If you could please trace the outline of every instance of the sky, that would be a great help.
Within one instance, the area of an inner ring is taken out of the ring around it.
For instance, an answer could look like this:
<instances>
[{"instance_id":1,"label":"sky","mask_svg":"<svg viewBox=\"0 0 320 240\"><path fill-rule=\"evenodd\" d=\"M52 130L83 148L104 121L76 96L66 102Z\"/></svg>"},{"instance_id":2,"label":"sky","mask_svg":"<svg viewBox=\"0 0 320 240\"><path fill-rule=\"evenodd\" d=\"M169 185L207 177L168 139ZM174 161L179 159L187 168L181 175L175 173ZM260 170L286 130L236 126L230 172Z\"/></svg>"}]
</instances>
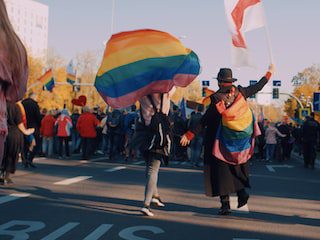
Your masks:
<instances>
[{"instance_id":1,"label":"sky","mask_svg":"<svg viewBox=\"0 0 320 240\"><path fill-rule=\"evenodd\" d=\"M149 28L156 29L168 32L177 37L181 37L183 44L197 53L201 62L202 69L199 80L211 80L214 89L216 81L212 78L217 76L218 68L229 67L233 69L233 75L239 80L238 84L245 86L249 84L249 80L260 79L266 72L270 63L266 33L264 27L246 34L247 42L257 68L233 68L231 64L231 58L230 49L231 39L226 20L223 0L115 0L113 33L130 30ZM312 65L320 63L320 16L319 12L320 6L320 0L263 0L271 42L271 47L274 57L274 63L276 67L276 72L272 78L282 81L281 92L291 92L293 88L290 80L299 72ZM77 54L89 50L94 51L102 55L104 50L103 42L109 39L111 35L111 22L112 0L36 0L49 6L49 47L67 60L75 58Z\"/></svg>"}]
</instances>

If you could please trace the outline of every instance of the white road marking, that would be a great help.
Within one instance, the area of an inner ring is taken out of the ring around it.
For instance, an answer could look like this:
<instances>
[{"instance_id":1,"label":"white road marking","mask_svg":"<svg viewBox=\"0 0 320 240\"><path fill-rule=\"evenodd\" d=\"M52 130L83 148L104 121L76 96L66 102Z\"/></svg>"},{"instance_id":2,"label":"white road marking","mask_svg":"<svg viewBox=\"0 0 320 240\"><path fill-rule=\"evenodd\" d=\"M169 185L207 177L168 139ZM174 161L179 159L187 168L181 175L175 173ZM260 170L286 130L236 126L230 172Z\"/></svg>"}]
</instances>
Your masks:
<instances>
[{"instance_id":1,"label":"white road marking","mask_svg":"<svg viewBox=\"0 0 320 240\"><path fill-rule=\"evenodd\" d=\"M105 172L114 172L119 170L126 169L126 167L122 166L117 166L119 167L109 168L111 169L106 169Z\"/></svg>"},{"instance_id":2,"label":"white road marking","mask_svg":"<svg viewBox=\"0 0 320 240\"><path fill-rule=\"evenodd\" d=\"M90 161L86 160L81 160L80 163L88 163Z\"/></svg>"},{"instance_id":3,"label":"white road marking","mask_svg":"<svg viewBox=\"0 0 320 240\"><path fill-rule=\"evenodd\" d=\"M56 185L68 185L82 181L88 179L92 178L92 176L77 176L79 177L70 178L60 181L53 183Z\"/></svg>"},{"instance_id":4,"label":"white road marking","mask_svg":"<svg viewBox=\"0 0 320 240\"><path fill-rule=\"evenodd\" d=\"M233 238L233 240L261 240L259 239L253 239L249 238L251 239L247 238Z\"/></svg>"},{"instance_id":5,"label":"white road marking","mask_svg":"<svg viewBox=\"0 0 320 240\"><path fill-rule=\"evenodd\" d=\"M275 169L273 168L292 168L295 166L289 165L266 165L267 169L271 172L275 172Z\"/></svg>"},{"instance_id":6,"label":"white road marking","mask_svg":"<svg viewBox=\"0 0 320 240\"><path fill-rule=\"evenodd\" d=\"M0 204L1 204L12 201L17 200L17 199L27 197L31 195L27 193L14 193L6 196L4 196L0 197Z\"/></svg>"},{"instance_id":7,"label":"white road marking","mask_svg":"<svg viewBox=\"0 0 320 240\"><path fill-rule=\"evenodd\" d=\"M139 165L143 163L145 163L145 161L140 161L132 163L135 165Z\"/></svg>"},{"instance_id":8,"label":"white road marking","mask_svg":"<svg viewBox=\"0 0 320 240\"><path fill-rule=\"evenodd\" d=\"M97 240L101 237L108 231L110 230L113 225L114 224L102 224L86 237L82 240Z\"/></svg>"},{"instance_id":9,"label":"white road marking","mask_svg":"<svg viewBox=\"0 0 320 240\"><path fill-rule=\"evenodd\" d=\"M232 210L238 211L244 213L249 213L249 209L247 204L240 208L237 208L238 202L238 198L233 196L231 196L230 199L230 206Z\"/></svg>"},{"instance_id":10,"label":"white road marking","mask_svg":"<svg viewBox=\"0 0 320 240\"><path fill-rule=\"evenodd\" d=\"M67 232L74 228L81 223L75 222L71 222L66 224L65 225L53 232L47 236L41 239L42 240L55 240L62 236L63 235Z\"/></svg>"}]
</instances>

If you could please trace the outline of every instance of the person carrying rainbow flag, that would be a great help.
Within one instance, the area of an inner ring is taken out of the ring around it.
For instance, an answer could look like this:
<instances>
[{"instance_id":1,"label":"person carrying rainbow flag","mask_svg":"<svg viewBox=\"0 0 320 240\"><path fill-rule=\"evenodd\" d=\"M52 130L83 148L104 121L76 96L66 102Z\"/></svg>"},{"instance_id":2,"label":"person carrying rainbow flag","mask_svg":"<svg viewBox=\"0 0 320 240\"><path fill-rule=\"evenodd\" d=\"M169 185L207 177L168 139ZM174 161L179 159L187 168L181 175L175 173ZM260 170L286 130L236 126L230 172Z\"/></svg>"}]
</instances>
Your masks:
<instances>
[{"instance_id":1,"label":"person carrying rainbow flag","mask_svg":"<svg viewBox=\"0 0 320 240\"><path fill-rule=\"evenodd\" d=\"M231 214L229 198L229 194L236 193L238 197L238 209L248 203L249 195L245 189L250 187L249 180L248 161L252 156L254 152L254 141L256 136L260 135L260 131L254 116L247 103L246 99L260 91L267 83L274 71L274 65L271 64L267 73L254 85L246 87L238 86L238 87L233 84L237 79L233 78L231 69L227 68L221 68L217 77L219 90L210 96L211 104L202 118L201 123L182 136L180 143L185 146L205 127L206 131L204 142L204 170L206 195L211 197L220 196L221 206L218 214L223 215Z\"/></svg>"}]
</instances>

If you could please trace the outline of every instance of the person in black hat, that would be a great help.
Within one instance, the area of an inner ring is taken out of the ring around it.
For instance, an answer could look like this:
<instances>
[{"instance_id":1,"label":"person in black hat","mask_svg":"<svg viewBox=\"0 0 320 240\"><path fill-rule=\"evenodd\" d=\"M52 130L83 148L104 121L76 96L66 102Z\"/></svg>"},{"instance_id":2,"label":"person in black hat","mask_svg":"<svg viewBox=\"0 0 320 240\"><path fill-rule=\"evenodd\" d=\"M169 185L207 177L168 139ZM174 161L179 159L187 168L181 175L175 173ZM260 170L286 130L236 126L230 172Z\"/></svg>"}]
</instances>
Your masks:
<instances>
[{"instance_id":1,"label":"person in black hat","mask_svg":"<svg viewBox=\"0 0 320 240\"><path fill-rule=\"evenodd\" d=\"M248 165L247 158L244 163L232 164L222 160L213 155L213 148L217 133L222 120L221 107L227 110L241 98L243 102L242 103L246 105L245 100L259 91L266 85L271 76L274 71L274 65L271 64L267 73L254 85L246 87L238 86L234 86L234 83L237 79L233 77L231 68L221 68L216 79L218 80L219 90L210 96L211 103L208 109L202 118L199 125L191 129L181 137L181 144L186 145L204 128L206 128L204 143L204 165L205 187L206 195L213 197L218 196L220 197L221 207L218 214L223 215L231 214L229 198L229 195L233 193L237 193L238 199L238 208L246 205L250 195L244 189L250 187L249 180Z\"/></svg>"}]
</instances>

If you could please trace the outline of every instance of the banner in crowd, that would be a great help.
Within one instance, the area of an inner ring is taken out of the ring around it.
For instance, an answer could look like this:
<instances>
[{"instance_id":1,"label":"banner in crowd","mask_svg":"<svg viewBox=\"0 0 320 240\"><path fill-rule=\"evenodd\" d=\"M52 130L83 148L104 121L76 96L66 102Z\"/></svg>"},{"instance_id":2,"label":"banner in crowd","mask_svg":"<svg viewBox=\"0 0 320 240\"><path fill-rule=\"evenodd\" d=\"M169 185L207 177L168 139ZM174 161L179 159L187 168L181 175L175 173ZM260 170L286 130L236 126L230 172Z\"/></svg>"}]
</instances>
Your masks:
<instances>
[{"instance_id":1,"label":"banner in crowd","mask_svg":"<svg viewBox=\"0 0 320 240\"><path fill-rule=\"evenodd\" d=\"M53 91L51 90L55 87L54 76L53 78L53 73L52 69L48 69L38 80L42 82L43 84L43 89L49 91Z\"/></svg>"},{"instance_id":2,"label":"banner in crowd","mask_svg":"<svg viewBox=\"0 0 320 240\"><path fill-rule=\"evenodd\" d=\"M67 75L67 81L66 79L67 83L68 83L72 85L76 82L76 71L73 65L73 61L71 60L68 65L66 69Z\"/></svg>"}]
</instances>

